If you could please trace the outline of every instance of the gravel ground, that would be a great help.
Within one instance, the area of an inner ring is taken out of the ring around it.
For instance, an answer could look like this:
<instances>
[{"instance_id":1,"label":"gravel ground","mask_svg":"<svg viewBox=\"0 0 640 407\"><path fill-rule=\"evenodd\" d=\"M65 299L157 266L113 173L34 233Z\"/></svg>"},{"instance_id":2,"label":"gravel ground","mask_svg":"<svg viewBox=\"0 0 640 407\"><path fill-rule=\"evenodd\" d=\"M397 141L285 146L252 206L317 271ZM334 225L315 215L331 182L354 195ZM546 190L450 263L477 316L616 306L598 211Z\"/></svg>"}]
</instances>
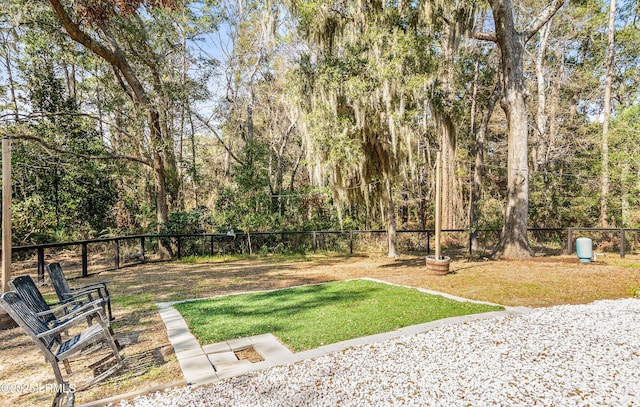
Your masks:
<instances>
[{"instance_id":1,"label":"gravel ground","mask_svg":"<svg viewBox=\"0 0 640 407\"><path fill-rule=\"evenodd\" d=\"M524 316L498 318L444 326L418 335L396 338L384 342L352 348L330 355L285 366L280 366L203 386L173 389L122 402L121 406L382 406L408 405L431 406L588 406L640 406L640 299L598 301L585 305L568 305L545 308Z\"/></svg>"}]
</instances>

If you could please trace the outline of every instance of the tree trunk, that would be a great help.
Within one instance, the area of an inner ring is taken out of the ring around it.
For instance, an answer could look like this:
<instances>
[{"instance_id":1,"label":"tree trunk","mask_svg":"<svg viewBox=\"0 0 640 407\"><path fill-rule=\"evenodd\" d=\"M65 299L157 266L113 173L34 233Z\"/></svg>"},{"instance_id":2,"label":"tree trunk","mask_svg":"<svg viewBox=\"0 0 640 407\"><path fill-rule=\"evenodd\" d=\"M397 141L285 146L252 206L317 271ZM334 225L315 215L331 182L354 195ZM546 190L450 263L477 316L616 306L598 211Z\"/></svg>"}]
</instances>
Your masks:
<instances>
[{"instance_id":1,"label":"tree trunk","mask_svg":"<svg viewBox=\"0 0 640 407\"><path fill-rule=\"evenodd\" d=\"M513 16L513 9L509 0L491 0L496 28L496 33L501 53L501 66L503 74L504 88L503 109L507 117L508 133L508 175L507 198L504 223L501 238L496 249L496 253L499 257L508 258L528 258L531 254L527 236L528 222L528 185L529 181L528 164L528 140L527 113L525 97L525 87L523 66L524 38L516 31Z\"/></svg>"},{"instance_id":2,"label":"tree trunk","mask_svg":"<svg viewBox=\"0 0 640 407\"><path fill-rule=\"evenodd\" d=\"M459 219L463 217L463 208L460 198L460 188L456 174L457 138L455 123L452 116L452 107L455 90L454 77L455 63L454 57L455 55L456 41L454 30L448 22L444 26L441 42L443 53L443 63L444 71L441 75L443 94L443 106L440 112L436 112L436 120L440 129L442 158L442 229L452 229L458 227Z\"/></svg>"},{"instance_id":3,"label":"tree trunk","mask_svg":"<svg viewBox=\"0 0 640 407\"><path fill-rule=\"evenodd\" d=\"M547 135L548 119L546 112L546 83L545 78L544 65L549 35L551 30L551 23L549 22L540 30L540 40L535 62L536 70L538 104L536 116L536 131L534 131L532 146L532 162L534 167L534 171L538 170L541 159L543 147L543 143Z\"/></svg>"},{"instance_id":4,"label":"tree trunk","mask_svg":"<svg viewBox=\"0 0 640 407\"><path fill-rule=\"evenodd\" d=\"M390 176L387 172L385 175L386 197L387 208L386 212L387 224L388 246L388 257L393 258L397 257L397 247L396 249L397 237L396 223L395 204L393 198L393 194Z\"/></svg>"},{"instance_id":5,"label":"tree trunk","mask_svg":"<svg viewBox=\"0 0 640 407\"><path fill-rule=\"evenodd\" d=\"M552 80L551 84L550 99L548 105L548 110L547 114L548 120L546 144L544 152L544 162L546 163L550 162L555 154L557 154L556 147L558 139L558 134L560 123L558 119L558 106L560 105L561 89L561 83L562 73L556 79Z\"/></svg>"},{"instance_id":6,"label":"tree trunk","mask_svg":"<svg viewBox=\"0 0 640 407\"><path fill-rule=\"evenodd\" d=\"M198 208L199 207L198 186L198 177L199 179L198 171L196 163L196 134L192 115L189 112L190 136L190 142L192 157L192 169L190 175L192 179L192 183L194 196L195 207Z\"/></svg>"},{"instance_id":7,"label":"tree trunk","mask_svg":"<svg viewBox=\"0 0 640 407\"><path fill-rule=\"evenodd\" d=\"M442 166L443 169L442 174L442 223L443 229L452 229L457 227L459 217L460 203L457 198L459 189L457 177L455 172L457 144L455 127L450 116L446 113L438 120L441 134Z\"/></svg>"},{"instance_id":8,"label":"tree trunk","mask_svg":"<svg viewBox=\"0 0 640 407\"><path fill-rule=\"evenodd\" d=\"M475 153L470 205L469 214L469 222L471 229L471 250L478 250L480 246L478 240L476 228L479 217L479 202L481 194L482 183L482 179L484 171L484 160L486 149L486 134L489 126L490 120L496 105L501 96L502 88L500 81L498 81L494 89L488 104L485 109L479 129L473 130L475 134L475 138L474 153Z\"/></svg>"},{"instance_id":9,"label":"tree trunk","mask_svg":"<svg viewBox=\"0 0 640 407\"><path fill-rule=\"evenodd\" d=\"M154 176L156 196L156 210L158 226L158 232L161 232L162 228L168 223L168 212L166 182L166 177L164 164L162 154L162 139L158 113L153 107L148 107L147 112L147 117L150 127L150 133L151 147L153 160Z\"/></svg>"},{"instance_id":10,"label":"tree trunk","mask_svg":"<svg viewBox=\"0 0 640 407\"><path fill-rule=\"evenodd\" d=\"M609 154L608 137L611 107L611 91L613 79L615 63L615 27L616 5L616 0L610 0L608 38L608 52L606 62L606 73L604 93L602 140L602 156L601 191L600 214L600 223L602 227L608 227L608 206L609 184Z\"/></svg>"},{"instance_id":11,"label":"tree trunk","mask_svg":"<svg viewBox=\"0 0 640 407\"><path fill-rule=\"evenodd\" d=\"M531 252L527 236L529 195L528 142L526 91L524 78L523 57L526 43L555 13L563 4L565 0L554 0L537 16L533 18L523 33L516 30L514 18L514 9L510 0L489 0L493 13L496 31L494 40L498 43L501 53L501 68L504 84L503 109L507 117L508 133L508 182L504 224L500 240L494 253L499 257L513 259L531 257Z\"/></svg>"},{"instance_id":12,"label":"tree trunk","mask_svg":"<svg viewBox=\"0 0 640 407\"><path fill-rule=\"evenodd\" d=\"M15 89L15 82L13 76L12 63L11 56L11 52L9 44L9 38L10 34L8 32L6 38L3 37L3 43L4 53L8 84L9 86L13 115L16 122L19 120L19 107L18 107Z\"/></svg>"}]
</instances>

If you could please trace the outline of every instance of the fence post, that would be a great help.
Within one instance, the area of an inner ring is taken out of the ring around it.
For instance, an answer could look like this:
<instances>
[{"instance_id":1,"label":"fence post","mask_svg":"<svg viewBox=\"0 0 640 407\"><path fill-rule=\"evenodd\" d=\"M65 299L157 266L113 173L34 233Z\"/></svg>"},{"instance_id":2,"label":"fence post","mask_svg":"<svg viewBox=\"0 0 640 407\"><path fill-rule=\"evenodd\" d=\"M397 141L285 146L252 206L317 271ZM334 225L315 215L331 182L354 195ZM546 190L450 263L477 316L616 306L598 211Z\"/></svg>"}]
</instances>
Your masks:
<instances>
[{"instance_id":1,"label":"fence post","mask_svg":"<svg viewBox=\"0 0 640 407\"><path fill-rule=\"evenodd\" d=\"M313 246L313 251L316 252L318 248L317 236L316 231L314 231L312 232Z\"/></svg>"},{"instance_id":2,"label":"fence post","mask_svg":"<svg viewBox=\"0 0 640 407\"><path fill-rule=\"evenodd\" d=\"M211 256L215 255L214 254L214 237L212 234L210 237L210 248Z\"/></svg>"},{"instance_id":3,"label":"fence post","mask_svg":"<svg viewBox=\"0 0 640 407\"><path fill-rule=\"evenodd\" d=\"M115 244L115 269L118 270L119 270L120 266L120 248L119 241L117 238L114 242Z\"/></svg>"},{"instance_id":4,"label":"fence post","mask_svg":"<svg viewBox=\"0 0 640 407\"><path fill-rule=\"evenodd\" d=\"M140 252L141 254L143 264L145 261L145 238L143 235L140 239L140 244L141 248Z\"/></svg>"},{"instance_id":5,"label":"fence post","mask_svg":"<svg viewBox=\"0 0 640 407\"><path fill-rule=\"evenodd\" d=\"M353 232L352 230L349 232L350 236L350 255L353 255Z\"/></svg>"},{"instance_id":6,"label":"fence post","mask_svg":"<svg viewBox=\"0 0 640 407\"><path fill-rule=\"evenodd\" d=\"M427 255L430 255L430 232L428 231L426 232L427 238Z\"/></svg>"},{"instance_id":7,"label":"fence post","mask_svg":"<svg viewBox=\"0 0 640 407\"><path fill-rule=\"evenodd\" d=\"M567 254L570 255L572 254L573 250L572 244L573 236L572 228L567 228Z\"/></svg>"},{"instance_id":8,"label":"fence post","mask_svg":"<svg viewBox=\"0 0 640 407\"><path fill-rule=\"evenodd\" d=\"M40 283L44 283L44 275L45 263L44 252L44 248L40 247L37 250L37 260L38 282Z\"/></svg>"},{"instance_id":9,"label":"fence post","mask_svg":"<svg viewBox=\"0 0 640 407\"><path fill-rule=\"evenodd\" d=\"M623 228L621 228L619 232L620 236L620 256L621 258L625 258L625 232Z\"/></svg>"},{"instance_id":10,"label":"fence post","mask_svg":"<svg viewBox=\"0 0 640 407\"><path fill-rule=\"evenodd\" d=\"M87 277L88 275L88 256L87 243L82 243L82 277Z\"/></svg>"},{"instance_id":11,"label":"fence post","mask_svg":"<svg viewBox=\"0 0 640 407\"><path fill-rule=\"evenodd\" d=\"M182 256L181 249L181 239L178 235L176 238L177 242L177 257L179 260Z\"/></svg>"}]
</instances>

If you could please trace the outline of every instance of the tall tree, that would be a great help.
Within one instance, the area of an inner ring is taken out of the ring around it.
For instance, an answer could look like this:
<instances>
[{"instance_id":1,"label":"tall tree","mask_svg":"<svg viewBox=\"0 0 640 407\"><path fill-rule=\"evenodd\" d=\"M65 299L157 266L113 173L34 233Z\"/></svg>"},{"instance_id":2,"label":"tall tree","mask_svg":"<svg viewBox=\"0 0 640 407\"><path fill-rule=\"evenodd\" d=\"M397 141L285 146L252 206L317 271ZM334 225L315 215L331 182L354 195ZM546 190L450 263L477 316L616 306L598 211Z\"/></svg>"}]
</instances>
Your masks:
<instances>
[{"instance_id":1,"label":"tall tree","mask_svg":"<svg viewBox=\"0 0 640 407\"><path fill-rule=\"evenodd\" d=\"M609 8L607 53L605 63L606 70L603 105L602 142L602 155L601 190L600 213L600 223L602 227L608 227L608 207L609 183L609 128L611 112L611 93L613 81L615 65L615 35L616 29L615 25L616 19L616 0L610 0L610 6Z\"/></svg>"},{"instance_id":2,"label":"tall tree","mask_svg":"<svg viewBox=\"0 0 640 407\"><path fill-rule=\"evenodd\" d=\"M456 80L459 72L460 44L464 43L463 38L470 35L473 25L473 20L475 13L475 5L471 2L421 1L422 14L419 16L421 29L434 34L437 39L439 57L438 66L439 72L428 93L430 101L429 105L435 121L436 128L440 136L439 145L442 155L442 228L447 229L460 228L465 214L458 168L458 128L462 122L459 118L463 110L463 101L459 96Z\"/></svg>"},{"instance_id":3,"label":"tall tree","mask_svg":"<svg viewBox=\"0 0 640 407\"><path fill-rule=\"evenodd\" d=\"M157 220L159 226L165 225L168 221L167 186L167 158L165 154L165 147L174 145L172 141L163 129L159 109L152 99L139 74L126 56L121 45L117 40L110 23L116 15L133 16L143 3L153 6L170 5L175 2L168 0L143 0L123 2L117 1L104 2L96 1L89 1L71 8L74 5L65 5L59 0L50 0L50 4L64 29L68 33L69 37L89 50L107 62L113 69L124 90L140 107L145 113L151 145L151 159L154 171L155 197ZM98 35L91 35L89 28L90 26ZM157 56L152 55L151 64Z\"/></svg>"},{"instance_id":4,"label":"tall tree","mask_svg":"<svg viewBox=\"0 0 640 407\"><path fill-rule=\"evenodd\" d=\"M301 21L301 28L318 52L305 59L301 71L306 74L304 90L307 94L305 136L309 154L322 162L339 203L362 202L368 209L378 207L387 230L387 253L389 257L396 257L396 209L395 198L398 178L405 161L410 160L414 146L421 131L420 118L426 116L424 105L429 82L435 75L435 59L432 53L432 38L418 27L419 4L387 5L386 1L357 2L338 1L334 2L302 2L298 10Z\"/></svg>"},{"instance_id":5,"label":"tall tree","mask_svg":"<svg viewBox=\"0 0 640 407\"><path fill-rule=\"evenodd\" d=\"M505 258L528 258L531 254L528 238L529 183L528 146L528 123L526 97L527 93L524 75L524 65L525 45L560 8L566 0L554 0L548 5L520 32L516 25L515 10L510 0L488 0L492 10L495 24L495 33L480 32L475 35L477 39L493 41L500 47L502 77L504 82L504 95L502 106L507 118L508 132L508 181L504 224L500 240L496 249L497 256Z\"/></svg>"}]
</instances>

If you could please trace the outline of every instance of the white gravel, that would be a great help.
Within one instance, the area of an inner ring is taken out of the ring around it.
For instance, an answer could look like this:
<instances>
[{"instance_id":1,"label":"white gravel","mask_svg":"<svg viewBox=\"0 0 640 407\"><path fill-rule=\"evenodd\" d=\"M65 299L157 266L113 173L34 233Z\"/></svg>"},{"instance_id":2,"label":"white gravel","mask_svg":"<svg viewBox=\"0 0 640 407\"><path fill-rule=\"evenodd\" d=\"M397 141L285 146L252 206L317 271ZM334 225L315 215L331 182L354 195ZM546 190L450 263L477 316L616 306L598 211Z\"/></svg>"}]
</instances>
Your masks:
<instances>
[{"instance_id":1,"label":"white gravel","mask_svg":"<svg viewBox=\"0 0 640 407\"><path fill-rule=\"evenodd\" d=\"M560 306L545 308L524 316L489 319L444 326L424 333L348 349L334 354L285 366L280 366L203 386L173 389L122 402L121 406L386 406L406 405L427 406L640 406L640 299L598 301L585 305Z\"/></svg>"}]
</instances>

